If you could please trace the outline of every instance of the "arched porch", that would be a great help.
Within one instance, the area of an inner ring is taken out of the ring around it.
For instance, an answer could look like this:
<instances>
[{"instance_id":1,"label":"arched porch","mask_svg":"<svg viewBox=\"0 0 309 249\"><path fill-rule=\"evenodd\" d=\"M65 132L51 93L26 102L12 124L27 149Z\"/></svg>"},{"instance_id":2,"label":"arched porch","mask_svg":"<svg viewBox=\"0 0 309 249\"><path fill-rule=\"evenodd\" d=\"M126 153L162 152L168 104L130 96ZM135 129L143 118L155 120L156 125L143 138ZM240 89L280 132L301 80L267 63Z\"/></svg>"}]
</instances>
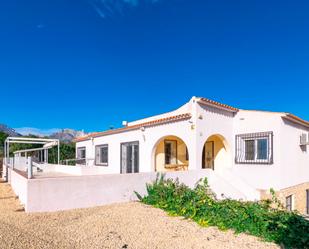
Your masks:
<instances>
[{"instance_id":1,"label":"arched porch","mask_svg":"<svg viewBox=\"0 0 309 249\"><path fill-rule=\"evenodd\" d=\"M165 136L158 141L154 147L153 151L154 151L153 155L154 161L154 170L157 172L164 172L173 171L188 170L189 160L189 156L187 147L184 141L180 138L176 136Z\"/></svg>"},{"instance_id":2,"label":"arched porch","mask_svg":"<svg viewBox=\"0 0 309 249\"><path fill-rule=\"evenodd\" d=\"M230 166L231 162L231 157L232 157L231 153L230 148L226 140L222 135L216 134L208 137L208 138L204 144L203 148L202 157L202 168L204 169L221 170Z\"/></svg>"}]
</instances>

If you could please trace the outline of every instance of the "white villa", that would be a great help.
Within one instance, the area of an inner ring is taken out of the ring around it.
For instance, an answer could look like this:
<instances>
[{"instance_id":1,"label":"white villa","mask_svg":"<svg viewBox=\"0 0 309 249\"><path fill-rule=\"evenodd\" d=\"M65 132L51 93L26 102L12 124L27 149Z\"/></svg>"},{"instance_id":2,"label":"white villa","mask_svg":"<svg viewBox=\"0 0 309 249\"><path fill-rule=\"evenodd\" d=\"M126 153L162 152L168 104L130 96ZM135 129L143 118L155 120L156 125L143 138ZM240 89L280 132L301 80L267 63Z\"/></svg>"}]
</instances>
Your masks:
<instances>
[{"instance_id":1,"label":"white villa","mask_svg":"<svg viewBox=\"0 0 309 249\"><path fill-rule=\"evenodd\" d=\"M309 142L309 123L290 113L243 110L203 98L192 97L190 101L174 111L132 122L124 122L124 127L103 132L93 133L87 136L78 138L76 142L76 152L78 156L87 166L100 167L100 171L107 174L122 174L148 172L199 171L205 169L210 170L213 177L217 177L236 189L248 200L259 199L268 197L270 187L276 190L288 210L296 209L305 214L309 214L309 154L308 150Z\"/></svg>"},{"instance_id":2,"label":"white villa","mask_svg":"<svg viewBox=\"0 0 309 249\"><path fill-rule=\"evenodd\" d=\"M269 198L271 187L275 190L279 198L288 210L297 210L305 215L309 215L309 123L291 114L287 113L242 110L203 98L192 97L190 101L175 111L132 122L123 122L124 127L90 134L76 139L76 159L67 160L63 164L60 159L60 141L56 139L16 137L8 137L5 142L4 164L2 177L11 184L12 188L27 212L39 212L63 210L96 206L120 202L137 201L135 191L142 195L146 194L146 184L156 179L158 172L164 172L167 178L177 179L190 187L194 186L199 179L207 177L209 185L218 198L230 198L251 201ZM13 144L30 144L39 145L34 148L15 151ZM49 156L58 154L52 165ZM76 161L75 166L67 165Z\"/></svg>"}]
</instances>

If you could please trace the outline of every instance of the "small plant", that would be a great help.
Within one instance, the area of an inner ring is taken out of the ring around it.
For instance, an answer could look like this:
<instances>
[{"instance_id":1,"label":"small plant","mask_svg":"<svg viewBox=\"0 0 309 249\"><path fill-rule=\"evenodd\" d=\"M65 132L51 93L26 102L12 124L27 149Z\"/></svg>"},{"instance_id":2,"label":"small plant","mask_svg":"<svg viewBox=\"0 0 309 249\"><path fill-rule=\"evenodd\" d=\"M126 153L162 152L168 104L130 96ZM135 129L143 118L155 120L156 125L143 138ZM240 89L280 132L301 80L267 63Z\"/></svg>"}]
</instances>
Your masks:
<instances>
[{"instance_id":1,"label":"small plant","mask_svg":"<svg viewBox=\"0 0 309 249\"><path fill-rule=\"evenodd\" d=\"M276 208L280 209L284 209L284 208L282 204L276 195L275 191L272 187L270 190L271 197L271 201L270 203L274 205Z\"/></svg>"},{"instance_id":2,"label":"small plant","mask_svg":"<svg viewBox=\"0 0 309 249\"><path fill-rule=\"evenodd\" d=\"M147 185L147 195L143 197L136 193L141 202L165 210L170 215L176 215L185 217L194 220L203 227L210 226L216 226L222 230L232 229L237 233L243 232L260 237L267 241L271 241L285 246L285 248L298 248L304 249L309 248L309 222L296 213L283 210L280 202L275 195L275 191L271 190L272 200L256 202L247 202L228 199L218 200L208 185L207 178L199 180L193 189L179 182L179 180L165 179L164 175L157 175L156 180L152 183Z\"/></svg>"}]
</instances>

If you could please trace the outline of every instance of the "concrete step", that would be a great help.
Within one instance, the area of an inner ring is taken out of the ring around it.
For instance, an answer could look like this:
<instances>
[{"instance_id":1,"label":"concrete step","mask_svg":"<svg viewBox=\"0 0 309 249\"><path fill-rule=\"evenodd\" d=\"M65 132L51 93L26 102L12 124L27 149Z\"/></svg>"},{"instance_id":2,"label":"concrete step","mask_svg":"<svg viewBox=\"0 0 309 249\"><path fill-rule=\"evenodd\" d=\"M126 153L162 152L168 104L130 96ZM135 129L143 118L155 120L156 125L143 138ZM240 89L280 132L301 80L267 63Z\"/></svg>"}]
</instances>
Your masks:
<instances>
[{"instance_id":1,"label":"concrete step","mask_svg":"<svg viewBox=\"0 0 309 249\"><path fill-rule=\"evenodd\" d=\"M260 192L240 178L240 177L233 173L233 171L229 169L225 169L227 170L220 172L216 172L217 176L221 178L225 181L226 181L245 196L244 200L255 201L260 199Z\"/></svg>"}]
</instances>

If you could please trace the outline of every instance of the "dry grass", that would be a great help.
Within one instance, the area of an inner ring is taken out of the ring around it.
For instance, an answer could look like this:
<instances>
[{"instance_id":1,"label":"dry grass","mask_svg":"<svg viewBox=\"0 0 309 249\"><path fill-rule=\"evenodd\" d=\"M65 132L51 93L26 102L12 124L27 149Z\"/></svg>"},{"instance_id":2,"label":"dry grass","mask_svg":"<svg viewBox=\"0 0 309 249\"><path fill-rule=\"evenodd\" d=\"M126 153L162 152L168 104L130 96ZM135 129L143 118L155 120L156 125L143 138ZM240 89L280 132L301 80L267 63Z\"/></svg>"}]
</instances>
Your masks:
<instances>
[{"instance_id":1,"label":"dry grass","mask_svg":"<svg viewBox=\"0 0 309 249\"><path fill-rule=\"evenodd\" d=\"M26 214L23 210L8 184L0 183L0 248L5 249L58 248L65 249L69 248L79 249L84 248L99 249L108 248L162 248L166 249L175 248L193 248L197 249L206 248L216 249L221 248L227 249L232 248L242 249L275 248L281 248L275 244L262 242L257 238L245 234L237 235L230 231L226 232L222 232L215 228L201 228L196 223L176 217L169 217L161 210L157 209L138 203L134 203L116 204L107 206L51 213Z\"/></svg>"}]
</instances>

